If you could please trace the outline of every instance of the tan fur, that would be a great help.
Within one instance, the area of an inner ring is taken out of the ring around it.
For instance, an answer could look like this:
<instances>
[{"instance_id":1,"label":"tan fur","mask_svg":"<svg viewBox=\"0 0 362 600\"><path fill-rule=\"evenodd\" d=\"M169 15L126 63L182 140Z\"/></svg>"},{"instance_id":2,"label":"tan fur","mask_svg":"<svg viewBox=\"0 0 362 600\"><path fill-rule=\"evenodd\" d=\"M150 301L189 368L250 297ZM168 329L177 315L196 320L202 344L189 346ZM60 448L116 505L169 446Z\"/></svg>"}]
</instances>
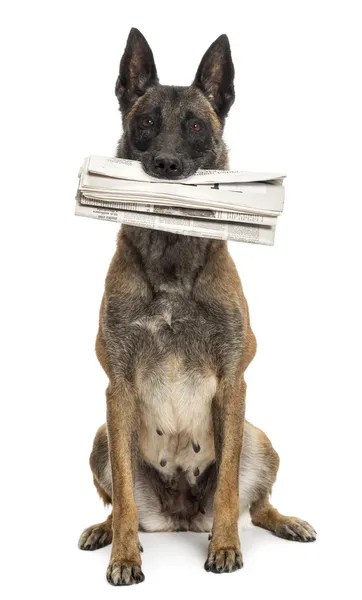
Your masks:
<instances>
[{"instance_id":1,"label":"tan fur","mask_svg":"<svg viewBox=\"0 0 362 600\"><path fill-rule=\"evenodd\" d=\"M131 109L125 116L126 119L130 120L137 110L139 110L142 105L147 95L147 91L143 96L139 97L133 105Z\"/></svg>"},{"instance_id":2,"label":"tan fur","mask_svg":"<svg viewBox=\"0 0 362 600\"><path fill-rule=\"evenodd\" d=\"M105 505L107 505L111 504L111 496L106 493L95 477L93 477L93 481L98 493L100 497L103 501Z\"/></svg>"}]
</instances>

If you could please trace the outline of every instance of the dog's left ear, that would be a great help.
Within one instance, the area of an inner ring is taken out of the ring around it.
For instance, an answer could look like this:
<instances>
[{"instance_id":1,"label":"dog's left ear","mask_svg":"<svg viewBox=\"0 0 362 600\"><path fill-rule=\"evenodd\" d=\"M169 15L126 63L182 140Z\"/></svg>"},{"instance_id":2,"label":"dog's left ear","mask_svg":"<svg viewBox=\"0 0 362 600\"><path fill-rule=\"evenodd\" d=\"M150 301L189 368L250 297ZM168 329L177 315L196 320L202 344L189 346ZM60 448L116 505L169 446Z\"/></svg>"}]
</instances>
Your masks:
<instances>
[{"instance_id":1,"label":"dog's left ear","mask_svg":"<svg viewBox=\"0 0 362 600\"><path fill-rule=\"evenodd\" d=\"M132 28L129 34L125 50L120 63L119 75L115 87L115 93L118 99L120 106L122 112L127 112L133 105L140 96L142 96L149 87L158 83L157 72L152 51L144 36L138 29Z\"/></svg>"},{"instance_id":2,"label":"dog's left ear","mask_svg":"<svg viewBox=\"0 0 362 600\"><path fill-rule=\"evenodd\" d=\"M212 105L215 111L221 119L225 118L235 99L234 86L234 68L231 55L230 45L227 35L223 34L214 41L204 55L197 71L193 85L200 89L208 99Z\"/></svg>"}]
</instances>

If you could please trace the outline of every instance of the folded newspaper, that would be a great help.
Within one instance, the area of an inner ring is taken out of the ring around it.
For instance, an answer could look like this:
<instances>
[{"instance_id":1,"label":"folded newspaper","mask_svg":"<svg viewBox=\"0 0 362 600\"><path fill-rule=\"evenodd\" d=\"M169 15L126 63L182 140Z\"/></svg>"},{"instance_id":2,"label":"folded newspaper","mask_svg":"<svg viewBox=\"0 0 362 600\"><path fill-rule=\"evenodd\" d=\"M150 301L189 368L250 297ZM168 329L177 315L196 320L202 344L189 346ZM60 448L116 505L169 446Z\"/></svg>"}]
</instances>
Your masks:
<instances>
[{"instance_id":1,"label":"folded newspaper","mask_svg":"<svg viewBox=\"0 0 362 600\"><path fill-rule=\"evenodd\" d=\"M277 218L283 210L284 198L283 180L285 175L281 173L258 173L228 170L201 170L186 179L172 180L163 180L147 175L139 162L125 159L96 156L86 158L80 170L75 215L110 221L185 235L269 245L273 245Z\"/></svg>"}]
</instances>

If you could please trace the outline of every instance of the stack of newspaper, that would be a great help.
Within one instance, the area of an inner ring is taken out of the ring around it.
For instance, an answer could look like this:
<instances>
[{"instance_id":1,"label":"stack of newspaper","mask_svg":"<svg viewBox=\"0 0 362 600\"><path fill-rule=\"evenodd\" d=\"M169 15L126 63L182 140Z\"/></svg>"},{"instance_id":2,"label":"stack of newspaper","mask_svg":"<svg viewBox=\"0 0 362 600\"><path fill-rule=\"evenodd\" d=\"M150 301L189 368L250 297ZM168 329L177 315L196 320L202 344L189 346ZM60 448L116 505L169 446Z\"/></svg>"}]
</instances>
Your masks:
<instances>
[{"instance_id":1,"label":"stack of newspaper","mask_svg":"<svg viewBox=\"0 0 362 600\"><path fill-rule=\"evenodd\" d=\"M257 173L227 170L219 171L199 171L189 178L180 180L164 180L151 177L142 168L141 163L125 159L96 156L90 156L85 161L79 172L79 184L76 199L76 215L117 222L142 227L186 235L270 245L273 245L277 218L282 212L284 200L283 173Z\"/></svg>"}]
</instances>

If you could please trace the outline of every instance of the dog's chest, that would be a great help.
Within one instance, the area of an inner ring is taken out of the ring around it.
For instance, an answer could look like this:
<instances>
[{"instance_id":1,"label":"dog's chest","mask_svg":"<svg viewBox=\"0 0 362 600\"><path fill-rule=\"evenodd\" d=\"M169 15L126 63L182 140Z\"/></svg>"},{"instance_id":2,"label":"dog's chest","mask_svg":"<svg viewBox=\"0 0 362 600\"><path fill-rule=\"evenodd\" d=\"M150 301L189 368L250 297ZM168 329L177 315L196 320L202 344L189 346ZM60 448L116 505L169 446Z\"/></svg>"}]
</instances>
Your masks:
<instances>
[{"instance_id":1,"label":"dog's chest","mask_svg":"<svg viewBox=\"0 0 362 600\"><path fill-rule=\"evenodd\" d=\"M211 403L216 391L216 376L208 354L209 331L203 315L190 298L178 293L165 291L149 305L145 314L133 322L133 327L137 329L141 341L136 366L136 382L141 403L141 421L140 444L142 454L154 466L162 472L170 476L178 470L186 471L189 481L194 482L196 478L214 458L211 411Z\"/></svg>"}]
</instances>

